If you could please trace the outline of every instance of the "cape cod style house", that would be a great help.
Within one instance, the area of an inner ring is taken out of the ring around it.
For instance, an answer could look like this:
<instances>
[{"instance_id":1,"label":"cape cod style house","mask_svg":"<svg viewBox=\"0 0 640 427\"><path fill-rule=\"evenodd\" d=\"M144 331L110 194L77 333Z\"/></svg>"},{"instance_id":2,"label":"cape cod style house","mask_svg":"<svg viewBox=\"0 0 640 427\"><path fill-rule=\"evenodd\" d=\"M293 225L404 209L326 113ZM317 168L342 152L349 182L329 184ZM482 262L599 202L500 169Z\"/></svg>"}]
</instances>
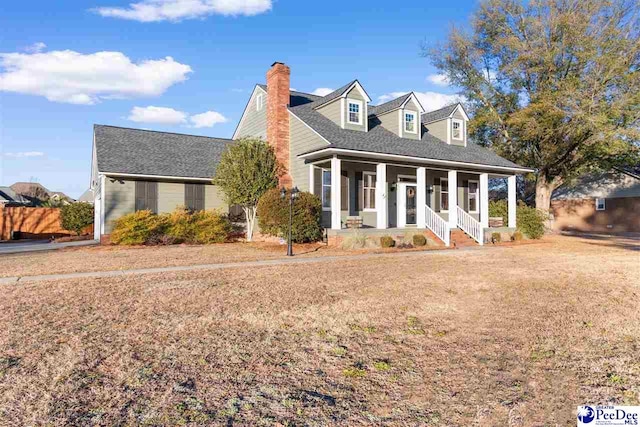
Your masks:
<instances>
[{"instance_id":1,"label":"cape cod style house","mask_svg":"<svg viewBox=\"0 0 640 427\"><path fill-rule=\"evenodd\" d=\"M370 105L371 99L359 81L355 79L324 97L290 90L290 67L277 61L267 72L266 85L256 84L231 140L95 125L91 188L96 196L96 238L109 234L112 221L123 214L140 209L167 212L182 204L195 209L215 207L227 209L220 194L210 183L222 151L234 140L245 137L259 137L268 140L285 170L280 183L314 193L322 199L323 223L330 235L339 236L354 219L367 232L389 233L394 230L430 231L449 246L452 231L463 232L481 245L486 240L488 225L488 182L491 177L507 177L509 210L508 227L516 227L516 175L531 170L517 165L467 139L468 116L461 104L450 105L435 111L426 112L413 92L380 105Z\"/></svg>"}]
</instances>

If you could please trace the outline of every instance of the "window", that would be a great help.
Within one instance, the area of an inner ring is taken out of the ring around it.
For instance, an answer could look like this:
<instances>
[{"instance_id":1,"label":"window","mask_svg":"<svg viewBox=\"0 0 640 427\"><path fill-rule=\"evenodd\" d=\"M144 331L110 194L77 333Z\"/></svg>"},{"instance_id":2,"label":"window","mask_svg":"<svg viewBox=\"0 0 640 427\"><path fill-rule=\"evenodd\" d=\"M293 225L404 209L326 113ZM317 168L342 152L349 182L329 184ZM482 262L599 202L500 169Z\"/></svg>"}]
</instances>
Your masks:
<instances>
[{"instance_id":1,"label":"window","mask_svg":"<svg viewBox=\"0 0 640 427\"><path fill-rule=\"evenodd\" d=\"M440 180L440 190L441 194L440 201L440 211L443 212L448 212L449 208L449 200L448 183L448 179L442 178Z\"/></svg>"},{"instance_id":2,"label":"window","mask_svg":"<svg viewBox=\"0 0 640 427\"><path fill-rule=\"evenodd\" d=\"M474 181L470 180L468 183L468 206L469 212L474 213L478 213L479 186L478 181Z\"/></svg>"},{"instance_id":3,"label":"window","mask_svg":"<svg viewBox=\"0 0 640 427\"><path fill-rule=\"evenodd\" d=\"M597 211L604 211L606 208L605 199L603 198L596 198L595 202Z\"/></svg>"},{"instance_id":4,"label":"window","mask_svg":"<svg viewBox=\"0 0 640 427\"><path fill-rule=\"evenodd\" d=\"M353 124L358 124L358 125L362 124L362 109L363 105L361 101L355 100L348 100L348 123Z\"/></svg>"},{"instance_id":5,"label":"window","mask_svg":"<svg viewBox=\"0 0 640 427\"><path fill-rule=\"evenodd\" d=\"M205 184L185 184L185 206L188 210L193 211L205 210Z\"/></svg>"},{"instance_id":6,"label":"window","mask_svg":"<svg viewBox=\"0 0 640 427\"><path fill-rule=\"evenodd\" d=\"M260 111L263 109L264 99L264 94L260 93L256 95L256 111Z\"/></svg>"},{"instance_id":7,"label":"window","mask_svg":"<svg viewBox=\"0 0 640 427\"><path fill-rule=\"evenodd\" d=\"M376 210L375 200L376 178L376 174L371 172L363 172L363 210Z\"/></svg>"},{"instance_id":8,"label":"window","mask_svg":"<svg viewBox=\"0 0 640 427\"><path fill-rule=\"evenodd\" d=\"M154 213L157 213L157 182L135 181L135 211L145 210L149 210Z\"/></svg>"},{"instance_id":9,"label":"window","mask_svg":"<svg viewBox=\"0 0 640 427\"><path fill-rule=\"evenodd\" d=\"M405 112L405 131L409 133L416 133L416 122L415 117L416 117L415 113L411 112Z\"/></svg>"},{"instance_id":10,"label":"window","mask_svg":"<svg viewBox=\"0 0 640 427\"><path fill-rule=\"evenodd\" d=\"M322 170L322 191L321 195L322 203L323 210L331 210L331 170Z\"/></svg>"},{"instance_id":11,"label":"window","mask_svg":"<svg viewBox=\"0 0 640 427\"><path fill-rule=\"evenodd\" d=\"M462 120L457 119L453 119L452 124L452 138L456 140L463 140L463 124Z\"/></svg>"}]
</instances>

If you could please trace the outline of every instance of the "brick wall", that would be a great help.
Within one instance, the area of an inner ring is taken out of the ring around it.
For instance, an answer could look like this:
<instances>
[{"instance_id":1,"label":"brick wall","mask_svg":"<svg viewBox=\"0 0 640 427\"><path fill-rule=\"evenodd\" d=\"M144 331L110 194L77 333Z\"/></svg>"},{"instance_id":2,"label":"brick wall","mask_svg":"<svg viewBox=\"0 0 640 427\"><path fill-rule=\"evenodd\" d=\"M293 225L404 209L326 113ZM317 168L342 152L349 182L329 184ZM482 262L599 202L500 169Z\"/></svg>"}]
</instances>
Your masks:
<instances>
[{"instance_id":1,"label":"brick wall","mask_svg":"<svg viewBox=\"0 0 640 427\"><path fill-rule=\"evenodd\" d=\"M551 202L551 209L554 217L553 228L559 231L564 230L573 230L589 232L640 232L640 198L636 197L612 198L605 200L605 210L599 212L595 208L595 198L581 199L555 200Z\"/></svg>"},{"instance_id":2,"label":"brick wall","mask_svg":"<svg viewBox=\"0 0 640 427\"><path fill-rule=\"evenodd\" d=\"M280 179L280 185L288 187L291 187L292 183L289 166L290 138L290 131L289 114L287 108L290 98L290 68L284 64L277 62L272 65L267 74L266 78L267 84L267 139L270 145L274 148L277 159L283 167L285 172Z\"/></svg>"}]
</instances>

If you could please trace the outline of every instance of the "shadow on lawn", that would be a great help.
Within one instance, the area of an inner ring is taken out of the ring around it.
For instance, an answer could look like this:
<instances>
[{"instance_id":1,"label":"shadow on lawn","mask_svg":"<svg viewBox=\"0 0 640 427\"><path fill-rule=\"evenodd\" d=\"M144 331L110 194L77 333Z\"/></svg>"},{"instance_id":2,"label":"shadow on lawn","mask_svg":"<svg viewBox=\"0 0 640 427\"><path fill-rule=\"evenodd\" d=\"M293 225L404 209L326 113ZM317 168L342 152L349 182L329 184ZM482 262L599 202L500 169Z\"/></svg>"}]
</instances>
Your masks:
<instances>
[{"instance_id":1,"label":"shadow on lawn","mask_svg":"<svg viewBox=\"0 0 640 427\"><path fill-rule=\"evenodd\" d=\"M611 235L595 233L579 232L562 232L563 236L579 238L588 240L592 240L588 244L592 245L610 247L623 249L640 252L640 233L627 233Z\"/></svg>"}]
</instances>

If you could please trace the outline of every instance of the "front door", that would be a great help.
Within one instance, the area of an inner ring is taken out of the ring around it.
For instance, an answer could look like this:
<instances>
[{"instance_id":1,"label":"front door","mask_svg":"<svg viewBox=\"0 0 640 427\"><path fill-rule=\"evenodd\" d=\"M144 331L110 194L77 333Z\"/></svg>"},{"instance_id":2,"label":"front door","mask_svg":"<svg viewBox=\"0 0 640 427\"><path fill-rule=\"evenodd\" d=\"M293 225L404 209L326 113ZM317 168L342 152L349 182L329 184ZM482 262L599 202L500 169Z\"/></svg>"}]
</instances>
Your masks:
<instances>
[{"instance_id":1,"label":"front door","mask_svg":"<svg viewBox=\"0 0 640 427\"><path fill-rule=\"evenodd\" d=\"M417 185L414 183L398 183L398 227L401 228L408 226L415 226L417 223L417 212L416 210L417 206L416 199Z\"/></svg>"}]
</instances>

